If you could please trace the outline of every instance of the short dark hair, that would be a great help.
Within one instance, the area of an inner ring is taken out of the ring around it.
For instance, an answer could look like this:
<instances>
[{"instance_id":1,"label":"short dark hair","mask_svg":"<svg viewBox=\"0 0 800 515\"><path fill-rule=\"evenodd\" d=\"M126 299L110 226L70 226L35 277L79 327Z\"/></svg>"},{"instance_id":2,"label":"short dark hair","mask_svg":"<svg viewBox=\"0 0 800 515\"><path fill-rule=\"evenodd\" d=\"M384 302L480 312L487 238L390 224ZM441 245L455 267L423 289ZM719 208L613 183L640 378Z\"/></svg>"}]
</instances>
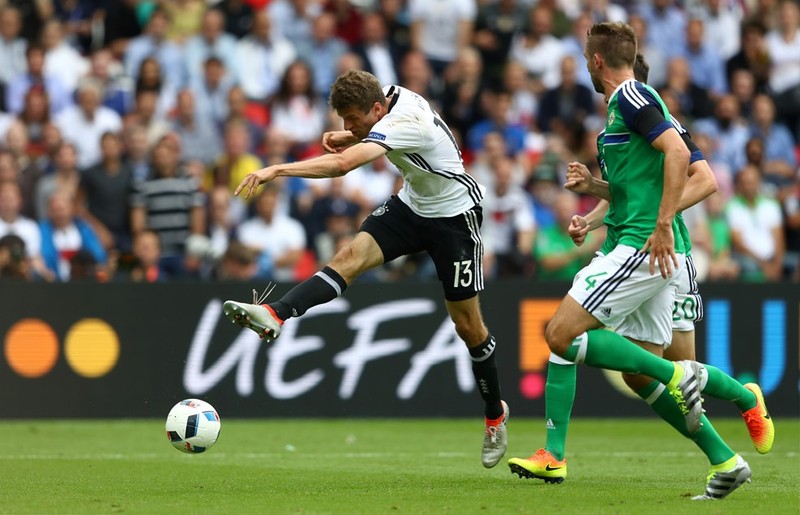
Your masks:
<instances>
[{"instance_id":1,"label":"short dark hair","mask_svg":"<svg viewBox=\"0 0 800 515\"><path fill-rule=\"evenodd\" d=\"M375 76L365 71L359 70L349 70L338 77L331 87L329 103L334 110L339 111L352 107L357 107L362 113L367 113L376 102L383 103L385 98L381 84Z\"/></svg>"},{"instance_id":2,"label":"short dark hair","mask_svg":"<svg viewBox=\"0 0 800 515\"><path fill-rule=\"evenodd\" d=\"M643 83L647 83L650 68L644 57L641 53L637 53L635 62L633 70L634 70L634 75L636 80Z\"/></svg>"},{"instance_id":3,"label":"short dark hair","mask_svg":"<svg viewBox=\"0 0 800 515\"><path fill-rule=\"evenodd\" d=\"M586 44L587 54L589 58L596 53L602 55L609 68L618 69L626 67L633 68L636 60L637 48L637 40L634 30L629 24L621 22L604 22L593 25L589 30Z\"/></svg>"}]
</instances>

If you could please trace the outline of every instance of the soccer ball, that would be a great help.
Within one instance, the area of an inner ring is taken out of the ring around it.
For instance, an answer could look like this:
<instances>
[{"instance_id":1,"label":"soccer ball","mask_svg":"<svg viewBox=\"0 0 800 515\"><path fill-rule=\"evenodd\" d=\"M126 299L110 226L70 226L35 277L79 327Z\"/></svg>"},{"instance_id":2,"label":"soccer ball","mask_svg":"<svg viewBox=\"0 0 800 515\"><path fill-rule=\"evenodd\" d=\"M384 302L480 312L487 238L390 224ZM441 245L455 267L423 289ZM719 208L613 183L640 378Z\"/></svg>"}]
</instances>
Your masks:
<instances>
[{"instance_id":1,"label":"soccer ball","mask_svg":"<svg viewBox=\"0 0 800 515\"><path fill-rule=\"evenodd\" d=\"M196 399L186 399L175 405L168 414L165 426L167 437L174 447L181 451L188 453L203 453L217 441L221 426L220 418L216 410L207 402Z\"/></svg>"}]
</instances>

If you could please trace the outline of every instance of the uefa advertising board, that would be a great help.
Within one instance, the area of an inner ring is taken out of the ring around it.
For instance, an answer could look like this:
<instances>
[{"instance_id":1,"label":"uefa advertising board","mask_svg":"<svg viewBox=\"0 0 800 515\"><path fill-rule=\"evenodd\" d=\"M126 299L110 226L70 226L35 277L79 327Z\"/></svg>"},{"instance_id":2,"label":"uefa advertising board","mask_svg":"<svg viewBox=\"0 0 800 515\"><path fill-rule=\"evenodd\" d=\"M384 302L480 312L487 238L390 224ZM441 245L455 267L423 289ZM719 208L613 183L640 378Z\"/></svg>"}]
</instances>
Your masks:
<instances>
[{"instance_id":1,"label":"uefa advertising board","mask_svg":"<svg viewBox=\"0 0 800 515\"><path fill-rule=\"evenodd\" d=\"M221 312L225 299L248 299L251 285L207 283L155 284L4 284L0 284L0 336L4 350L0 359L0 400L3 418L54 417L161 417L181 398L196 397L208 400L226 417L334 417L475 416L483 411L473 381L469 356L449 321L438 283L353 284L344 296L287 322L279 339L266 345L255 334L230 323ZM697 358L717 366L743 382L759 381L773 416L799 416L798 348L800 289L797 285L736 285L704 285L705 320L697 326ZM543 330L568 285L499 281L488 284L481 300L486 321L496 338L503 395L517 416L542 416L548 351ZM649 410L626 390L618 375L580 366L574 416L652 416ZM737 416L734 406L707 398L707 408L712 416ZM276 299L292 285L279 285L273 295Z\"/></svg>"}]
</instances>

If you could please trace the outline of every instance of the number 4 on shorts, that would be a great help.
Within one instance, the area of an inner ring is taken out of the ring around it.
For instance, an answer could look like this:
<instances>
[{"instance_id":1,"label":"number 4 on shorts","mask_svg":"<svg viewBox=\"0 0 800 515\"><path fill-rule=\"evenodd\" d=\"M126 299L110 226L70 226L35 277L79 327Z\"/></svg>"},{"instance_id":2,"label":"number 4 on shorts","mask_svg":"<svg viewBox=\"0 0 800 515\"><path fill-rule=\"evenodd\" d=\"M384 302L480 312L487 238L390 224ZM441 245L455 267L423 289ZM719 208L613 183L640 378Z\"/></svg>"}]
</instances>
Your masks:
<instances>
[{"instance_id":1,"label":"number 4 on shorts","mask_svg":"<svg viewBox=\"0 0 800 515\"><path fill-rule=\"evenodd\" d=\"M585 278L586 285L586 291L587 291L595 287L597 282L595 278L603 275L607 275L607 272L602 272L590 275Z\"/></svg>"}]
</instances>

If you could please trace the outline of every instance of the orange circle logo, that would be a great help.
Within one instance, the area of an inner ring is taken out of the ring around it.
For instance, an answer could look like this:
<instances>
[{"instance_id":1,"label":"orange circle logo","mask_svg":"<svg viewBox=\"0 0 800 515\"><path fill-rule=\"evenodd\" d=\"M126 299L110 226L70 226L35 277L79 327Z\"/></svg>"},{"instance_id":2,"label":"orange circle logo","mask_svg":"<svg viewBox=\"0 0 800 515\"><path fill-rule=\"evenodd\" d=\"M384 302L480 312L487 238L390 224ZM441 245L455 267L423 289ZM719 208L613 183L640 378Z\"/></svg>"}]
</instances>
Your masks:
<instances>
[{"instance_id":1,"label":"orange circle logo","mask_svg":"<svg viewBox=\"0 0 800 515\"><path fill-rule=\"evenodd\" d=\"M58 339L53 330L47 323L37 319L23 319L13 325L6 335L4 350L6 359L10 366L18 375L29 378L41 377L51 371L57 360L59 352L59 346Z\"/></svg>"}]
</instances>

